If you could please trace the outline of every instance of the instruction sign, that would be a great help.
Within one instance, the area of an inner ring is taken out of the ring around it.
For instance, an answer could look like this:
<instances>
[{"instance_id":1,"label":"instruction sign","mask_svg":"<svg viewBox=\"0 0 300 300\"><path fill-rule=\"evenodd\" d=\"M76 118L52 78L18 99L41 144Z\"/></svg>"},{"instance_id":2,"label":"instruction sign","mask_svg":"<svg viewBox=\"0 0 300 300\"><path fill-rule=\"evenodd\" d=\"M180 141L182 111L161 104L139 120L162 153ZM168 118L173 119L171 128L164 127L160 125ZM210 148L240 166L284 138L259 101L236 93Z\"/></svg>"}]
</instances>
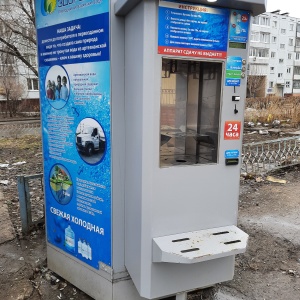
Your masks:
<instances>
[{"instance_id":1,"label":"instruction sign","mask_svg":"<svg viewBox=\"0 0 300 300\"><path fill-rule=\"evenodd\" d=\"M184 3L168 1L159 1L158 44L158 54L175 55L195 57L224 59L227 55L228 31L229 19L230 13L229 9L223 9L188 3Z\"/></svg>"},{"instance_id":2,"label":"instruction sign","mask_svg":"<svg viewBox=\"0 0 300 300\"><path fill-rule=\"evenodd\" d=\"M241 122L239 121L227 121L225 122L224 131L224 140L239 140L241 136Z\"/></svg>"},{"instance_id":3,"label":"instruction sign","mask_svg":"<svg viewBox=\"0 0 300 300\"><path fill-rule=\"evenodd\" d=\"M68 1L36 0L36 17L38 44L39 76L44 164L45 196L46 224L48 242L96 269L102 264L111 266L111 152L110 71L109 36L109 0L103 0L99 1L81 0Z\"/></svg>"}]
</instances>

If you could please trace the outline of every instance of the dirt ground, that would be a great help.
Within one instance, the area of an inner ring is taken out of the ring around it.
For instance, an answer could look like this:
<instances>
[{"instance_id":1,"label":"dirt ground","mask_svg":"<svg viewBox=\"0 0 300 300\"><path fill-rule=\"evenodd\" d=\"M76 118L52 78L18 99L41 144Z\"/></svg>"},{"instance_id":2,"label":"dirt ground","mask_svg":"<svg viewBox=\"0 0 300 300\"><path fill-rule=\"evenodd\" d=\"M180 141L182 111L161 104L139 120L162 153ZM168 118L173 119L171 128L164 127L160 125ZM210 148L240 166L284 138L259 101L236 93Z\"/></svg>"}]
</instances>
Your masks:
<instances>
[{"instance_id":1,"label":"dirt ground","mask_svg":"<svg viewBox=\"0 0 300 300\"><path fill-rule=\"evenodd\" d=\"M219 285L188 296L190 300L206 299L217 300L237 300L241 299L252 300L300 300L300 169L300 165L292 168L281 170L271 174L275 179L286 180L282 183L268 181L266 176L241 177L239 208L239 227L250 235L248 248L245 254L236 256L236 266L234 280ZM22 236L16 176L42 173L41 141L39 137L31 136L25 136L24 138L14 139L6 138L0 140L0 188L4 196L3 203L7 206L14 233L11 239L0 243L0 299L6 300L10 299L17 300L52 300L56 299L85 300L92 299L52 272L47 269L44 224L40 222L28 236ZM34 220L38 220L43 217L43 197L41 181L37 180L30 187ZM248 142L258 141L259 135L250 134L243 139Z\"/></svg>"}]
</instances>

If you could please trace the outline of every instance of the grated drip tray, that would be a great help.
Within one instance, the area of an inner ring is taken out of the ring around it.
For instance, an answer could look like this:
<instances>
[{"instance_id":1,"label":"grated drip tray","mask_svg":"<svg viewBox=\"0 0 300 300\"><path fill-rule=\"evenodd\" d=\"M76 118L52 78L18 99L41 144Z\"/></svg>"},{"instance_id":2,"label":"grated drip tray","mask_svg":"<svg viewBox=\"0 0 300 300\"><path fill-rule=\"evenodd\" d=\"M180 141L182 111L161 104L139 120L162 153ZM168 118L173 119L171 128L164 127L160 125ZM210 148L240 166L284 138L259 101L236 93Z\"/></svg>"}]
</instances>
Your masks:
<instances>
[{"instance_id":1,"label":"grated drip tray","mask_svg":"<svg viewBox=\"0 0 300 300\"><path fill-rule=\"evenodd\" d=\"M154 238L153 239L153 262L183 263L188 264L197 263L210 260L233 255L245 252L248 239L248 235L234 225L230 226L216 228L190 232Z\"/></svg>"}]
</instances>

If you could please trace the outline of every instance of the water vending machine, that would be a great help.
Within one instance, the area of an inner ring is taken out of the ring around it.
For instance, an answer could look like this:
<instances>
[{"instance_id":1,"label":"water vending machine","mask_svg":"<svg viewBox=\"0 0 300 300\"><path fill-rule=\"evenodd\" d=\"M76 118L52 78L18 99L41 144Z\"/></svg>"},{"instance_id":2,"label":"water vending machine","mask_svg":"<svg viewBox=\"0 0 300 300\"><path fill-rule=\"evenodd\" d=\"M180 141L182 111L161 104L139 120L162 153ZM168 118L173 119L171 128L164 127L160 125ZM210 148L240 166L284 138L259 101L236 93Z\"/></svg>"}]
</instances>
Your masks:
<instances>
[{"instance_id":1,"label":"water vending machine","mask_svg":"<svg viewBox=\"0 0 300 300\"><path fill-rule=\"evenodd\" d=\"M267 0L196 0L192 1L122 0L35 0L38 52L44 167L47 255L49 268L97 300L186 299L189 292L233 279L235 255L246 251L248 235L237 227L240 164L251 16L264 13Z\"/></svg>"}]
</instances>

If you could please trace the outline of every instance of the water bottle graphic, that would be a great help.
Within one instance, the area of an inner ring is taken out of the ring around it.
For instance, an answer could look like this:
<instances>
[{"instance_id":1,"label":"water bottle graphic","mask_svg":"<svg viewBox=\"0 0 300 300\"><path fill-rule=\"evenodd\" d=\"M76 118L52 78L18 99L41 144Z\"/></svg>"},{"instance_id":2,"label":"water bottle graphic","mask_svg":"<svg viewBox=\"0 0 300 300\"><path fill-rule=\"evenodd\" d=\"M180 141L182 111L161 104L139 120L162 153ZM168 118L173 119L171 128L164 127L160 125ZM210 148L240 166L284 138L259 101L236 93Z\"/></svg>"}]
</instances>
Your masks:
<instances>
[{"instance_id":1,"label":"water bottle graphic","mask_svg":"<svg viewBox=\"0 0 300 300\"><path fill-rule=\"evenodd\" d=\"M87 243L87 258L90 260L92 260L92 248L91 248L89 243Z\"/></svg>"},{"instance_id":2,"label":"water bottle graphic","mask_svg":"<svg viewBox=\"0 0 300 300\"><path fill-rule=\"evenodd\" d=\"M78 244L78 253L81 254L82 254L82 242L80 238L79 237Z\"/></svg>"},{"instance_id":3,"label":"water bottle graphic","mask_svg":"<svg viewBox=\"0 0 300 300\"><path fill-rule=\"evenodd\" d=\"M75 235L73 230L71 228L69 224L68 226L65 230L65 246L69 252L75 252Z\"/></svg>"},{"instance_id":4,"label":"water bottle graphic","mask_svg":"<svg viewBox=\"0 0 300 300\"><path fill-rule=\"evenodd\" d=\"M83 240L82 245L82 249L81 253L84 258L88 258L87 249L87 245L85 240Z\"/></svg>"},{"instance_id":5,"label":"water bottle graphic","mask_svg":"<svg viewBox=\"0 0 300 300\"><path fill-rule=\"evenodd\" d=\"M240 34L241 32L241 25L240 27L241 19L241 15L239 14L237 14L236 19L236 24L237 22L236 27L236 34Z\"/></svg>"}]
</instances>

